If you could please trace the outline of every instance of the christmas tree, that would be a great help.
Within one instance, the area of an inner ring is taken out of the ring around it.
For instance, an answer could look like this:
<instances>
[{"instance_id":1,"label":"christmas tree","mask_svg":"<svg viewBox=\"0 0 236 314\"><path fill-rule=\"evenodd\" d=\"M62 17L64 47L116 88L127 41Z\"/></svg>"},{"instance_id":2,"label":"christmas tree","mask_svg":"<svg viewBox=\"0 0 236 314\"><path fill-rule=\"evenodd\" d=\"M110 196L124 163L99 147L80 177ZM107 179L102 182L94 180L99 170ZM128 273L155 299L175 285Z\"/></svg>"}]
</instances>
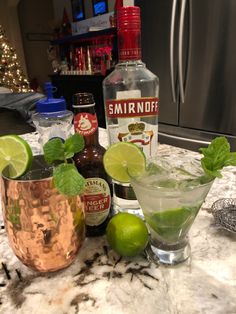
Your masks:
<instances>
[{"instance_id":1,"label":"christmas tree","mask_svg":"<svg viewBox=\"0 0 236 314\"><path fill-rule=\"evenodd\" d=\"M31 91L28 80L25 77L17 57L17 55L14 49L10 44L1 25L0 26L0 86L10 89L13 92L27 92Z\"/></svg>"}]
</instances>

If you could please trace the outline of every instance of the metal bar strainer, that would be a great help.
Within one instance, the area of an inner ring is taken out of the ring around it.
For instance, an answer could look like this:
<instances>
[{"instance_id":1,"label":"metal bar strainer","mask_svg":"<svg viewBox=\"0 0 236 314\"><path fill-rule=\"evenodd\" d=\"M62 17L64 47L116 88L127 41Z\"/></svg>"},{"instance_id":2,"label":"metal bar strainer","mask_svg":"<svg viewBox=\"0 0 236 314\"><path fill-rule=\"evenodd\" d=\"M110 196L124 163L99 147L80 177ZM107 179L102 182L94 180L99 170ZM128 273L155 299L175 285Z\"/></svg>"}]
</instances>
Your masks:
<instances>
[{"instance_id":1,"label":"metal bar strainer","mask_svg":"<svg viewBox=\"0 0 236 314\"><path fill-rule=\"evenodd\" d=\"M212 208L212 214L213 214L216 226L221 227L229 231L236 233L236 198L222 198L213 203Z\"/></svg>"}]
</instances>

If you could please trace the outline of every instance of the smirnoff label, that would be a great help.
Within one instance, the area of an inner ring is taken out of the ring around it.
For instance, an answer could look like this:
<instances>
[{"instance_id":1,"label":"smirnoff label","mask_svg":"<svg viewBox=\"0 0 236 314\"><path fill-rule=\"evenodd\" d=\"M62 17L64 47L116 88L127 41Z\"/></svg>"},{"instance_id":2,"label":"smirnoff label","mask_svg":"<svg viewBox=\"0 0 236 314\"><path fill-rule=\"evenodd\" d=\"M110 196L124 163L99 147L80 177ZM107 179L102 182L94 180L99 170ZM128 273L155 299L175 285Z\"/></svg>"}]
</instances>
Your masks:
<instances>
[{"instance_id":1,"label":"smirnoff label","mask_svg":"<svg viewBox=\"0 0 236 314\"><path fill-rule=\"evenodd\" d=\"M123 118L136 117L153 116L158 115L158 98L141 98L139 99L125 99L107 100L106 103L106 113L108 118Z\"/></svg>"},{"instance_id":2,"label":"smirnoff label","mask_svg":"<svg viewBox=\"0 0 236 314\"><path fill-rule=\"evenodd\" d=\"M143 151L147 157L149 157L155 154L157 148L158 126L158 107L159 99L156 97L149 97L143 98L137 95L140 91L133 90L135 91L129 91L121 92L115 100L106 100L106 113L108 120L108 126L110 143L112 144L120 141L133 143L139 146ZM132 92L133 97L129 98L127 96Z\"/></svg>"},{"instance_id":3,"label":"smirnoff label","mask_svg":"<svg viewBox=\"0 0 236 314\"><path fill-rule=\"evenodd\" d=\"M99 225L104 222L109 214L111 203L111 198L110 189L108 183L104 179L95 177L96 178L87 178L85 184L85 188L83 198L85 206L85 217L86 225L95 226Z\"/></svg>"}]
</instances>

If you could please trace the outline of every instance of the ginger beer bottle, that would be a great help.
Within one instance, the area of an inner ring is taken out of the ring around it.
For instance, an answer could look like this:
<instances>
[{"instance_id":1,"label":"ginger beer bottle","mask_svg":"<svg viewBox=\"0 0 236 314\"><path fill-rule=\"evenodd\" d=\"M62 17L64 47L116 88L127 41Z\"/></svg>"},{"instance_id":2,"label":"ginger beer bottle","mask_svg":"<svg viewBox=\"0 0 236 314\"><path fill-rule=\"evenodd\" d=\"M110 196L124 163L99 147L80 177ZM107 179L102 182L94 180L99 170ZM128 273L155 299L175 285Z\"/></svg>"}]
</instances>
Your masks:
<instances>
[{"instance_id":1,"label":"ginger beer bottle","mask_svg":"<svg viewBox=\"0 0 236 314\"><path fill-rule=\"evenodd\" d=\"M103 156L106 149L99 144L98 133L98 123L95 111L95 105L93 95L90 93L78 93L73 96L74 125L75 131L84 136L85 146L81 152L77 153L74 157L75 164L79 172L83 175L86 180L85 189L83 198L85 205L86 236L98 236L104 234L106 229L107 224L111 215L111 181L104 169L103 162Z\"/></svg>"}]
</instances>

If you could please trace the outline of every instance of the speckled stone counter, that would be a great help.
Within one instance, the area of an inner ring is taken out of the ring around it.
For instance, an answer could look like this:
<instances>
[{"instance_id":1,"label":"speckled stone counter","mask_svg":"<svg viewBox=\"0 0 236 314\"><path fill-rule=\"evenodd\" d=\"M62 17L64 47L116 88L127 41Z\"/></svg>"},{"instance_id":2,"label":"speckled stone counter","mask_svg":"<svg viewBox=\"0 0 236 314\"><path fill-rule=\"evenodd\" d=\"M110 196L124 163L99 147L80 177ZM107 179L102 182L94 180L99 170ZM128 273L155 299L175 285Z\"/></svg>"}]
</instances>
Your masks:
<instances>
[{"instance_id":1,"label":"speckled stone counter","mask_svg":"<svg viewBox=\"0 0 236 314\"><path fill-rule=\"evenodd\" d=\"M191 259L180 265L173 267L158 266L150 262L143 256L130 259L121 258L109 248L104 237L91 239L86 239L74 263L66 269L52 274L40 274L26 268L14 255L8 244L6 234L0 217L1 228L0 233L0 313L45 314L72 314L76 313L121 314L143 313L148 314L197 314L201 313L222 314L236 314L236 235L219 229L215 226L210 209L213 202L221 198L236 197L236 167L229 167L223 171L223 178L215 180L206 200L201 209L190 232L190 240L192 252ZM165 145L159 145L159 151L164 154L170 154L175 158L201 157L197 153ZM29 134L24 136L30 143L35 154L38 152L36 141L37 134ZM105 130L100 130L101 145L107 146L107 142Z\"/></svg>"}]
</instances>

